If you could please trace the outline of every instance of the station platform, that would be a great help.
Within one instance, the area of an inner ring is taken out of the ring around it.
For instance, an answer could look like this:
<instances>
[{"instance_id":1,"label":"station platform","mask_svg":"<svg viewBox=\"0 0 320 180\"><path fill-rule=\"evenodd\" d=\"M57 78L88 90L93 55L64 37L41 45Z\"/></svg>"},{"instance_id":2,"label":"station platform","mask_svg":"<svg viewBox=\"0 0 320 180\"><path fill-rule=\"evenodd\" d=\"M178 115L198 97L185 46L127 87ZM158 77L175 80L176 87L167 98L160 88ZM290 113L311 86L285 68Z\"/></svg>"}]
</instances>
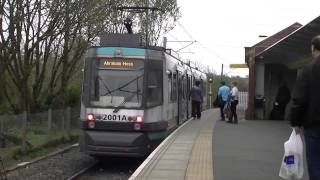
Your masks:
<instances>
[{"instance_id":1,"label":"station platform","mask_svg":"<svg viewBox=\"0 0 320 180\"><path fill-rule=\"evenodd\" d=\"M190 120L181 126L162 142L159 146L137 169L128 180L278 180L282 179L278 176L282 157L284 151L283 144L289 137L292 130L287 122L283 121L257 120L239 120L239 124L231 124L219 120L219 109L211 109L204 112L200 120ZM305 174L302 180L307 180L306 167L305 168Z\"/></svg>"}]
</instances>

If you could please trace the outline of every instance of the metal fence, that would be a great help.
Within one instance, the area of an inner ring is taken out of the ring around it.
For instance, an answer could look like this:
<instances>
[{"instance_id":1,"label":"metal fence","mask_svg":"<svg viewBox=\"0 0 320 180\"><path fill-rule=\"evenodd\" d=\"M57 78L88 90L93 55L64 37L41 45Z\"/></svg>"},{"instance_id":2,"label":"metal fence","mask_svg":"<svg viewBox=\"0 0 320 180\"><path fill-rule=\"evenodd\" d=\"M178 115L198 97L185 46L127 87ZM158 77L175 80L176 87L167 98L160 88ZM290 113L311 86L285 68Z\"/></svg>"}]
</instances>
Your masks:
<instances>
[{"instance_id":1,"label":"metal fence","mask_svg":"<svg viewBox=\"0 0 320 180\"><path fill-rule=\"evenodd\" d=\"M35 113L32 114L24 112L24 113L16 115L0 115L0 150L10 146L20 146L23 152L28 149L28 146L35 146L43 144L52 139L53 139L53 136L58 136L62 134L70 135L79 128L79 120L80 108L66 108L68 109L53 110L49 110L45 112Z\"/></svg>"},{"instance_id":2,"label":"metal fence","mask_svg":"<svg viewBox=\"0 0 320 180\"><path fill-rule=\"evenodd\" d=\"M247 109L248 103L248 92L239 92L239 103L237 107L239 111L245 111Z\"/></svg>"}]
</instances>

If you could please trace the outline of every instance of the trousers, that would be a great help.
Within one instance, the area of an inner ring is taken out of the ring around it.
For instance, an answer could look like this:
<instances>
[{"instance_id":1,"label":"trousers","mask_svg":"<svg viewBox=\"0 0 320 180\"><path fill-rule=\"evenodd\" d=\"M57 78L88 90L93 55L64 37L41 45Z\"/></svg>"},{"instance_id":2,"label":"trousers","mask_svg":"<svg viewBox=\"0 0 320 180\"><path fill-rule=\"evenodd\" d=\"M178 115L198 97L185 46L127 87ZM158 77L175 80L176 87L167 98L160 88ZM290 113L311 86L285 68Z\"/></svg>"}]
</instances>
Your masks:
<instances>
[{"instance_id":1,"label":"trousers","mask_svg":"<svg viewBox=\"0 0 320 180\"><path fill-rule=\"evenodd\" d=\"M201 102L197 101L192 101L192 117L195 117L200 118L201 116L201 110L200 106Z\"/></svg>"},{"instance_id":2,"label":"trousers","mask_svg":"<svg viewBox=\"0 0 320 180\"><path fill-rule=\"evenodd\" d=\"M320 128L306 128L304 129L304 133L306 148L306 153L309 176L309 179L312 180L320 180Z\"/></svg>"}]
</instances>

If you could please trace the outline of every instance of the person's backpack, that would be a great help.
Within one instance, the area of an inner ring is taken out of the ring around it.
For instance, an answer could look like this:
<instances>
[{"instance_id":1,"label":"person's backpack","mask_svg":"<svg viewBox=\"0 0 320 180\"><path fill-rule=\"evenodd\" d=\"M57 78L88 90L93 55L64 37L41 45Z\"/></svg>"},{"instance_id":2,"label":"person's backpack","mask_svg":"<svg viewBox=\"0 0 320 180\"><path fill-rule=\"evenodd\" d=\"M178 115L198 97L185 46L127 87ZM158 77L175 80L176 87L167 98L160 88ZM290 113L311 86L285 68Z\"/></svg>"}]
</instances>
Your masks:
<instances>
[{"instance_id":1,"label":"person's backpack","mask_svg":"<svg viewBox=\"0 0 320 180\"><path fill-rule=\"evenodd\" d=\"M219 107L224 105L224 101L223 100L222 95L218 95L218 97Z\"/></svg>"},{"instance_id":2,"label":"person's backpack","mask_svg":"<svg viewBox=\"0 0 320 180\"><path fill-rule=\"evenodd\" d=\"M217 95L213 103L213 107L215 108L220 107L220 103L219 96Z\"/></svg>"}]
</instances>

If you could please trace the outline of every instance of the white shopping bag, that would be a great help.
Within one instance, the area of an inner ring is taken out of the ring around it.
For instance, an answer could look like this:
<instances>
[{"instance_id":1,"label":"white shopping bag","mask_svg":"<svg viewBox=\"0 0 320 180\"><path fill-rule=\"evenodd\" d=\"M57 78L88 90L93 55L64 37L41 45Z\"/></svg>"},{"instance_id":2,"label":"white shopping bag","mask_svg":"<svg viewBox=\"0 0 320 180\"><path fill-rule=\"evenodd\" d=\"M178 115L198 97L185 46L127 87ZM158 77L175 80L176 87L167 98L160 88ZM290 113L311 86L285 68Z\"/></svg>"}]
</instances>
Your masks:
<instances>
[{"instance_id":1,"label":"white shopping bag","mask_svg":"<svg viewBox=\"0 0 320 180\"><path fill-rule=\"evenodd\" d=\"M303 168L303 145L302 140L300 134L295 134L297 133L293 130L290 136L289 140L284 143L284 150L285 150L279 174L279 176L283 178L288 180L293 179L300 179L302 178L304 169Z\"/></svg>"}]
</instances>

